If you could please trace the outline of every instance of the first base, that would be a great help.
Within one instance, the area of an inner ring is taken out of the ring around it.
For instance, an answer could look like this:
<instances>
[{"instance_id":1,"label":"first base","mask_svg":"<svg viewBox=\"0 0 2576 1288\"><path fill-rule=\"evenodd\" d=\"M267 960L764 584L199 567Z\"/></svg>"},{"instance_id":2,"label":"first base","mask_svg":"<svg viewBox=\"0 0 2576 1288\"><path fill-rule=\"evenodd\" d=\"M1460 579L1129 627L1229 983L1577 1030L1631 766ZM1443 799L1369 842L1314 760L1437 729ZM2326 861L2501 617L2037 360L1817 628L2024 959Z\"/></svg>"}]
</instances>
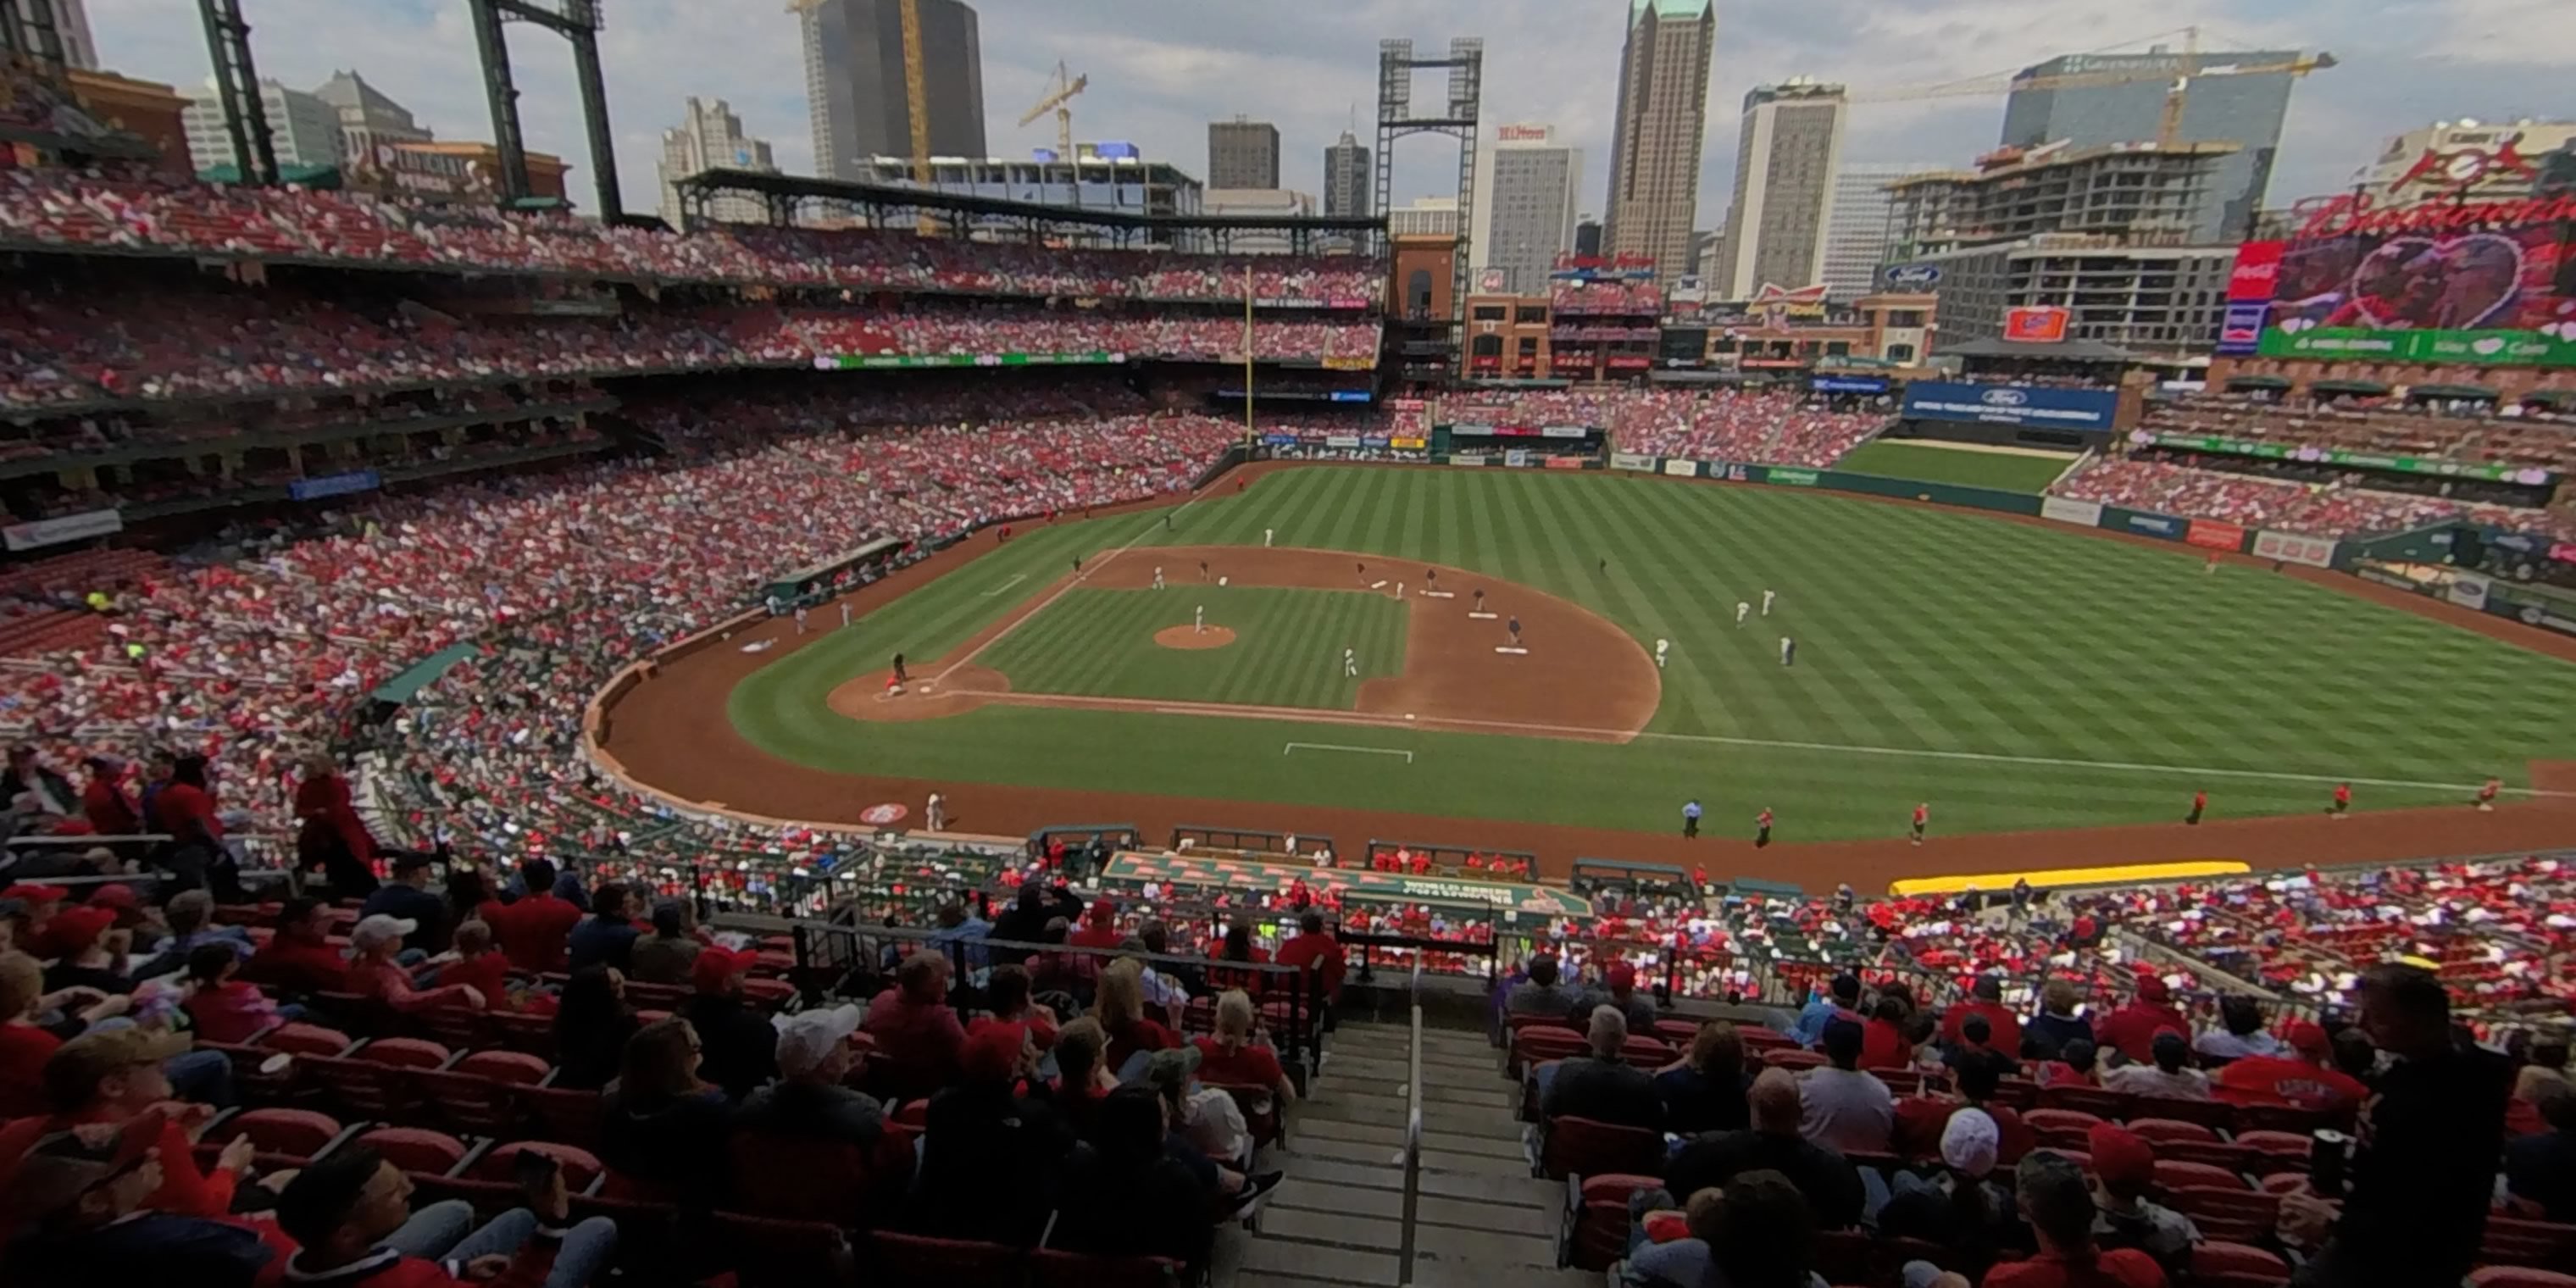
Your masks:
<instances>
[{"instance_id":1,"label":"first base","mask_svg":"<svg viewBox=\"0 0 2576 1288\"><path fill-rule=\"evenodd\" d=\"M1218 579L1217 584L1222 587L1229 585L1229 578L1221 575Z\"/></svg>"},{"instance_id":2,"label":"first base","mask_svg":"<svg viewBox=\"0 0 2576 1288\"><path fill-rule=\"evenodd\" d=\"M1525 647L1511 646L1498 646L1494 649L1498 654L1525 655L1529 652Z\"/></svg>"}]
</instances>

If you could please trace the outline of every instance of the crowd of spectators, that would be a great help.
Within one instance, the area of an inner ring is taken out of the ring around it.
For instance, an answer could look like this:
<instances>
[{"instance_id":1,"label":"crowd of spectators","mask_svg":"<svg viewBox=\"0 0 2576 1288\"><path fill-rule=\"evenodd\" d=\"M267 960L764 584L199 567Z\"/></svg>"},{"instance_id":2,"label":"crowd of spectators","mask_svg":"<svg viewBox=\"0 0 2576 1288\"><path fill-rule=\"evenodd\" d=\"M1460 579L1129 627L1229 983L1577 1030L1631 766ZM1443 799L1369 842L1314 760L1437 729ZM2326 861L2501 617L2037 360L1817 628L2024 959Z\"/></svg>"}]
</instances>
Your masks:
<instances>
[{"instance_id":1,"label":"crowd of spectators","mask_svg":"<svg viewBox=\"0 0 2576 1288\"><path fill-rule=\"evenodd\" d=\"M0 240L117 250L271 257L493 272L540 272L642 280L1140 299L1241 299L1248 276L1255 299L1317 308L1366 309L1377 304L1385 277L1384 264L1354 257L1223 256L1152 251L1089 250L923 238L903 233L719 225L689 233L604 225L567 215L510 213L464 204L421 204L355 192L201 184L124 171L18 168L0 174Z\"/></svg>"},{"instance_id":2,"label":"crowd of spectators","mask_svg":"<svg viewBox=\"0 0 2576 1288\"><path fill-rule=\"evenodd\" d=\"M2498 409L2493 402L2397 401L2373 398L2329 397L2292 403L2270 395L2229 392L2150 402L2142 427L2155 432L2214 436L2260 443L2289 450L2308 448L2542 470L2561 475L2576 473L2576 418L2538 404Z\"/></svg>"},{"instance_id":3,"label":"crowd of spectators","mask_svg":"<svg viewBox=\"0 0 2576 1288\"><path fill-rule=\"evenodd\" d=\"M2093 457L2052 487L2055 495L2165 514L2219 520L2253 527L2332 537L2398 532L2442 521L2465 520L2516 530L2545 532L2563 538L2576 537L2576 523L2559 511L2472 504L2440 497L2373 490L2346 479L2331 483L2296 482L2203 467L2204 458L2188 452Z\"/></svg>"},{"instance_id":4,"label":"crowd of spectators","mask_svg":"<svg viewBox=\"0 0 2576 1288\"><path fill-rule=\"evenodd\" d=\"M1736 461L1820 468L1828 466L1866 440L1887 422L1885 415L1832 409L1808 402L1802 392L1725 389L1704 392L1652 390L1634 392L1612 412L1613 446L1620 451L1688 459Z\"/></svg>"}]
</instances>

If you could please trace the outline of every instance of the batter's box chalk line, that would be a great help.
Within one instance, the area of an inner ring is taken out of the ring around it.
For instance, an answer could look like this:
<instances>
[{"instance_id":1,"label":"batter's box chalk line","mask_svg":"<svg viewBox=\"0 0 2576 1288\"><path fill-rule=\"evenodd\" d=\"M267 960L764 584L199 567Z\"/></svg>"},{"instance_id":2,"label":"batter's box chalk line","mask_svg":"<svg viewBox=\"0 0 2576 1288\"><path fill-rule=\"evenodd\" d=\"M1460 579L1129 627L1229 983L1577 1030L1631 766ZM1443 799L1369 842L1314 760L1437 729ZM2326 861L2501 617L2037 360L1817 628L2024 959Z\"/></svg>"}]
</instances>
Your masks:
<instances>
[{"instance_id":1,"label":"batter's box chalk line","mask_svg":"<svg viewBox=\"0 0 2576 1288\"><path fill-rule=\"evenodd\" d=\"M1498 654L1517 655L1525 655L1529 652L1526 647L1512 646L1498 646L1494 649Z\"/></svg>"},{"instance_id":2,"label":"batter's box chalk line","mask_svg":"<svg viewBox=\"0 0 2576 1288\"><path fill-rule=\"evenodd\" d=\"M1490 612L1472 612L1467 615L1472 619L1483 620L1498 620L1499 614Z\"/></svg>"},{"instance_id":3,"label":"batter's box chalk line","mask_svg":"<svg viewBox=\"0 0 2576 1288\"><path fill-rule=\"evenodd\" d=\"M1413 763L1414 753L1408 750L1333 744L1325 744L1293 741L1283 744L1283 757L1301 748L1313 751L1329 751L1401 757L1408 764Z\"/></svg>"}]
</instances>

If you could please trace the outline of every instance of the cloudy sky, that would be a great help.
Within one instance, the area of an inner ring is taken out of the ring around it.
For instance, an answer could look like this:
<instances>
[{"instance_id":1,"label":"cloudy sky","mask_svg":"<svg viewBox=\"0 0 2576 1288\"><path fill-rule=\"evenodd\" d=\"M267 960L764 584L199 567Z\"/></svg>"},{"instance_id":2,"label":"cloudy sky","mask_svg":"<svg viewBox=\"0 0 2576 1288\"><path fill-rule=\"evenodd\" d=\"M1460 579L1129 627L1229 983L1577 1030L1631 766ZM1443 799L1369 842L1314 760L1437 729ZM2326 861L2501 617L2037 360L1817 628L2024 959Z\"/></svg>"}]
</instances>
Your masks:
<instances>
[{"instance_id":1,"label":"cloudy sky","mask_svg":"<svg viewBox=\"0 0 2576 1288\"><path fill-rule=\"evenodd\" d=\"M2576 4L2568 0L1867 0L1717 0L1719 27L1698 224L1722 223L1742 94L1753 84L1804 74L1864 87L1926 84L2010 70L2058 53L2143 48L2145 40L2199 22L2205 48L2327 48L2343 66L2307 79L2294 96L2273 202L2342 187L2392 133L2439 118L2576 115L2565 72L2576 43ZM1054 141L1052 117L1023 128L1013 122L1044 93L1058 59L1092 83L1073 106L1076 138L1132 139L1148 155L1205 176L1205 122L1245 114L1282 129L1284 186L1319 190L1322 151L1373 98L1377 40L1404 36L1431 50L1462 34L1486 41L1486 119L1553 123L1587 150L1585 211L1600 208L1626 3L1616 0L1323 0L1281 5L1232 0L979 0L989 150L1011 156ZM603 52L624 194L630 210L654 207L659 137L688 95L726 98L791 173L813 168L797 24L780 0L608 0ZM261 75L309 89L340 68L356 69L449 140L491 137L464 0L243 0ZM1847 160L1963 162L1996 140L2003 106L2000 97L1868 104L1852 110ZM207 78L206 44L189 0L86 0L105 66L186 86ZM541 31L511 29L529 143L573 162L578 204L589 207L591 182L567 47ZM1454 189L1455 144L1423 136L1398 149L1397 200Z\"/></svg>"}]
</instances>

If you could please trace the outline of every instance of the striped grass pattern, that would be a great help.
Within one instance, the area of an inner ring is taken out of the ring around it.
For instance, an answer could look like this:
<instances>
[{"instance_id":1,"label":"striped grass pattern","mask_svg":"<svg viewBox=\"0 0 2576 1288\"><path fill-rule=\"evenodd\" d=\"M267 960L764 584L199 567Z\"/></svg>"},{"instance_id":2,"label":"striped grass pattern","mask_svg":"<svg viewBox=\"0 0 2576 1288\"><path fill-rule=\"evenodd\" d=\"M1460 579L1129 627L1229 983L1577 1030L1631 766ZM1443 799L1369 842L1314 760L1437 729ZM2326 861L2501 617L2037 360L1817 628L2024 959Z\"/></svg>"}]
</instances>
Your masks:
<instances>
[{"instance_id":1,"label":"striped grass pattern","mask_svg":"<svg viewBox=\"0 0 2576 1288\"><path fill-rule=\"evenodd\" d=\"M984 653L977 661L1008 676L1014 691L1350 710L1365 679L1402 673L1407 610L1388 595L1346 591L1210 586L1175 581L1166 591L1076 588ZM1190 627L1195 608L1205 607L1209 624L1233 629L1236 642L1221 648L1194 651L1163 648L1152 637L1165 627ZM1343 649L1354 649L1360 677L1346 677Z\"/></svg>"}]
</instances>

